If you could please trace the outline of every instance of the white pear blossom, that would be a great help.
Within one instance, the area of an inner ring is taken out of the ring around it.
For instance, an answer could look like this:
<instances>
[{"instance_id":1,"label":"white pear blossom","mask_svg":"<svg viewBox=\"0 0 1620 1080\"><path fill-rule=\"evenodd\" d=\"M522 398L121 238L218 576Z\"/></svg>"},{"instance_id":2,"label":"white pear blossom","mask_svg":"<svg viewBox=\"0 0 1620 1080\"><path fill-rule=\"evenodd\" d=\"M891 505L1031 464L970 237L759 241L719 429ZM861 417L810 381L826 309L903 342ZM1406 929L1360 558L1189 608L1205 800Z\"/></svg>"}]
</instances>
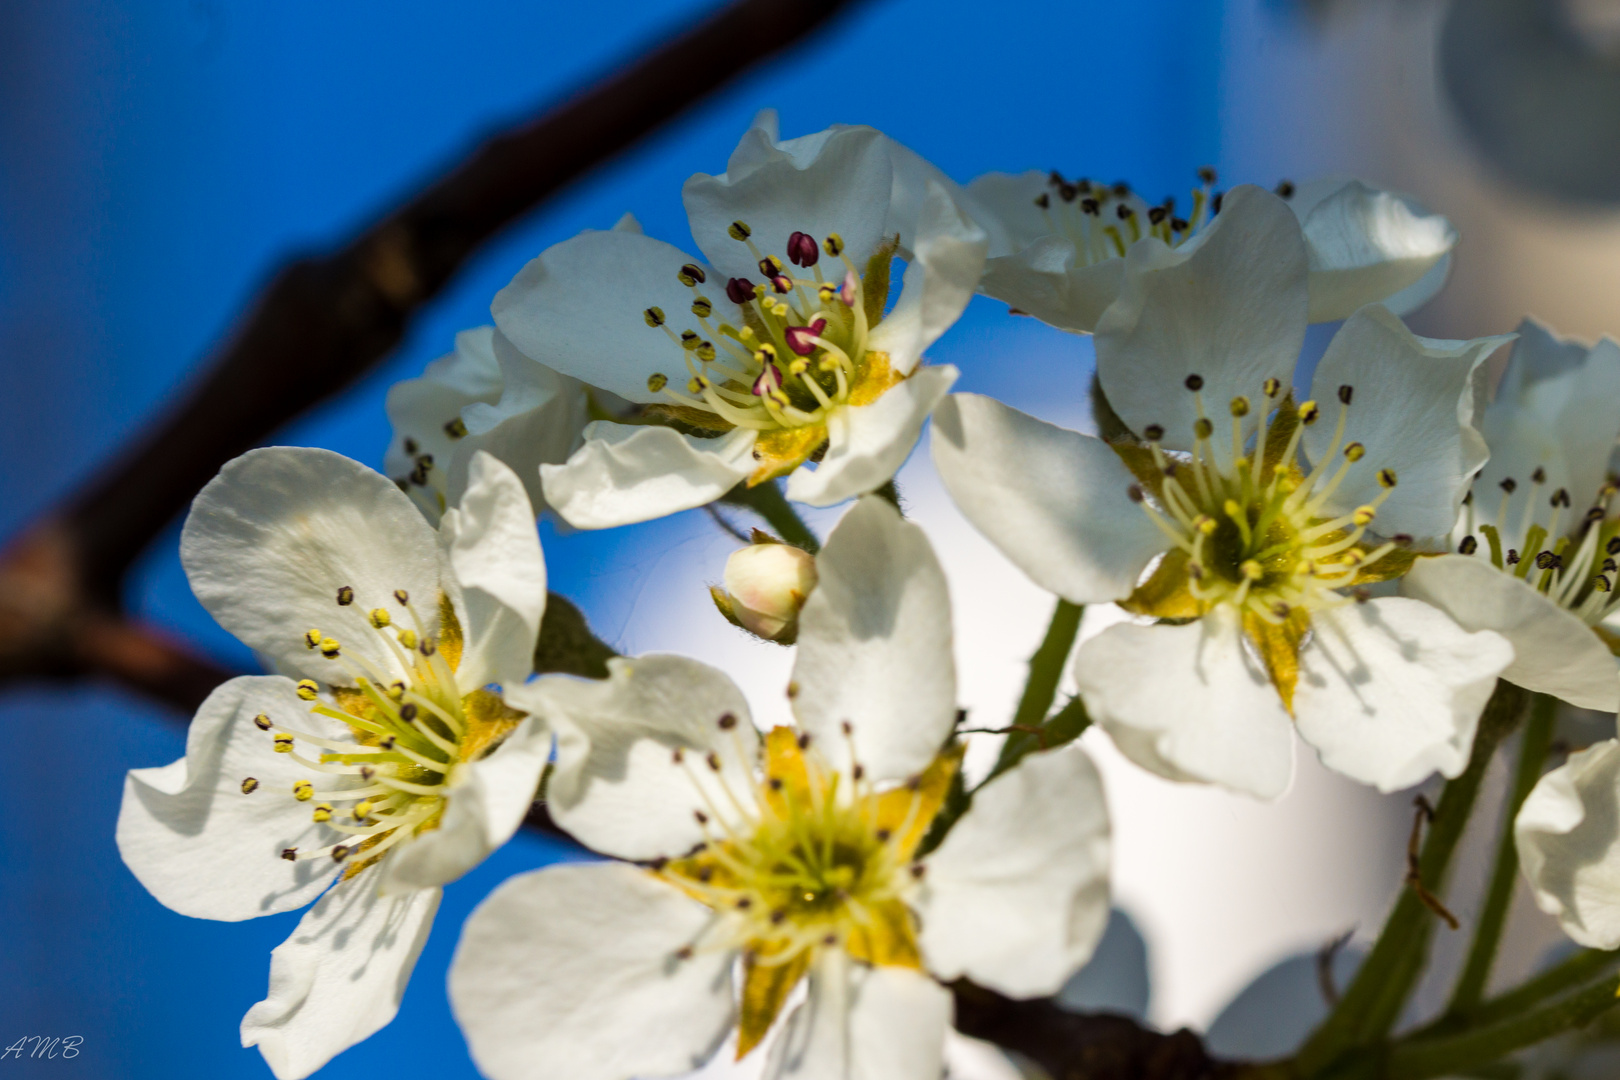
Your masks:
<instances>
[{"instance_id":1,"label":"white pear blossom","mask_svg":"<svg viewBox=\"0 0 1620 1080\"><path fill-rule=\"evenodd\" d=\"M588 416L588 400L582 384L522 355L491 325L457 333L455 351L429 364L421 377L396 383L388 392L386 408L394 433L385 456L385 470L435 524L447 508L457 504L467 488L470 464L477 452L486 451L507 464L521 480L536 512L544 508L539 469L543 463L561 463L579 444Z\"/></svg>"},{"instance_id":2,"label":"white pear blossom","mask_svg":"<svg viewBox=\"0 0 1620 1080\"><path fill-rule=\"evenodd\" d=\"M391 1020L438 906L440 886L463 875L513 834L530 805L551 745L535 720L504 704L491 685L517 686L526 678L548 593L533 511L515 474L487 454L474 455L464 495L435 530L390 480L338 454L316 449L268 448L236 458L197 496L183 533L180 553L195 593L219 622L284 673L234 678L209 695L190 726L185 757L163 767L130 771L116 833L123 860L154 897L182 915L233 921L313 906L272 956L269 994L243 1018L243 1045L256 1045L280 1080L305 1077Z\"/></svg>"},{"instance_id":3,"label":"white pear blossom","mask_svg":"<svg viewBox=\"0 0 1620 1080\"><path fill-rule=\"evenodd\" d=\"M589 231L544 251L496 296L492 309L498 328L519 350L554 369L646 407L628 423L598 421L566 464L542 467L547 500L571 525L596 529L644 520L709 503L743 481L753 485L787 474L790 499L827 506L883 486L909 454L929 414L957 376L955 368L919 366L923 353L958 317L976 289L988 240L920 161L870 127L838 128L781 143L768 121L747 132L722 176L692 176L682 193L701 259L634 231ZM886 315L891 259L897 252L908 259L900 297Z\"/></svg>"},{"instance_id":4,"label":"white pear blossom","mask_svg":"<svg viewBox=\"0 0 1620 1080\"><path fill-rule=\"evenodd\" d=\"M1614 592L1620 544L1620 523L1605 519L1617 489L1607 470L1620 429L1620 345L1607 338L1590 348L1557 338L1535 322L1526 319L1495 399L1484 414L1483 431L1492 456L1476 480L1454 538L1455 555L1419 562L1402 584L1403 592L1441 607L1466 629L1498 631L1512 642L1517 655L1502 677L1534 691L1552 694L1576 706L1612 713L1620 708L1620 672L1611 650L1620 639L1605 623L1620 612L1620 593Z\"/></svg>"},{"instance_id":5,"label":"white pear blossom","mask_svg":"<svg viewBox=\"0 0 1620 1080\"><path fill-rule=\"evenodd\" d=\"M1215 172L1204 168L1185 217L1179 216L1173 199L1153 206L1124 183L1109 185L1067 180L1057 172L989 173L966 186L966 200L997 241L990 250L980 291L1063 330L1089 333L1122 287L1127 249L1148 236L1174 248L1195 239L1212 223L1224 200L1213 188ZM1410 199L1341 177L1279 187L1303 228L1308 264L1309 322L1341 320L1368 303L1381 302L1400 315L1420 307L1443 286L1456 233L1445 217L1427 214Z\"/></svg>"},{"instance_id":6,"label":"white pear blossom","mask_svg":"<svg viewBox=\"0 0 1620 1080\"><path fill-rule=\"evenodd\" d=\"M1607 950L1620 947L1620 796L1620 741L1609 739L1571 755L1566 763L1542 777L1522 806L1514 824L1520 863L1540 909L1555 917L1566 934L1581 946Z\"/></svg>"},{"instance_id":7,"label":"white pear blossom","mask_svg":"<svg viewBox=\"0 0 1620 1080\"><path fill-rule=\"evenodd\" d=\"M1414 336L1382 306L1365 307L1345 322L1316 369L1307 401L1287 389L1306 328L1308 257L1298 220L1279 197L1248 186L1228 193L1221 214L1194 240L1176 248L1150 237L1129 250L1120 295L1096 326L1098 378L1115 412L1136 436L1111 443L1049 425L984 397L955 394L938 411L932 443L935 461L953 498L971 521L1038 584L1075 603L1120 600L1129 611L1161 621L1116 625L1081 646L1075 668L1086 706L1126 755L1159 774L1275 798L1291 781L1293 726L1330 767L1387 791L1414 784L1435 770L1452 777L1467 763L1478 716L1513 649L1494 632L1467 633L1434 607L1403 597L1370 598L1359 586L1402 574L1427 538L1446 536L1486 449L1474 423L1476 369L1507 337L1442 342Z\"/></svg>"},{"instance_id":8,"label":"white pear blossom","mask_svg":"<svg viewBox=\"0 0 1620 1080\"><path fill-rule=\"evenodd\" d=\"M514 878L493 893L467 922L450 975L451 1001L480 1070L495 1080L564 1076L577 1080L626 1080L687 1072L709 1060L733 1031L739 1058L767 1040L766 1077L937 1080L952 1003L939 981L964 976L1018 997L1053 993L1090 954L1107 920L1108 823L1096 770L1077 745L1036 753L983 788L937 849L917 855L959 766L949 602L941 569L923 534L881 499L869 496L850 510L820 555L820 584L804 607L790 695L798 723L759 736L739 689L721 673L691 659L658 655L612 661L606 682L544 677L513 697L554 722L560 740L547 800L556 821L599 852L641 862L556 866Z\"/></svg>"}]
</instances>

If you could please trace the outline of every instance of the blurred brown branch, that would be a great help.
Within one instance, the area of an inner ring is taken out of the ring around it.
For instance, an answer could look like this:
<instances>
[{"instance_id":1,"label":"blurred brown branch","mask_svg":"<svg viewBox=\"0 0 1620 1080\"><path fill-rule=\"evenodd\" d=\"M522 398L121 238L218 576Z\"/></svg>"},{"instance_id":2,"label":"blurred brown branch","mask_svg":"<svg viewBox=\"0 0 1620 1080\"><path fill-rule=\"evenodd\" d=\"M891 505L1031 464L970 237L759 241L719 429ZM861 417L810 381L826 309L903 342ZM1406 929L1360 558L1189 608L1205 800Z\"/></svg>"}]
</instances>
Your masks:
<instances>
[{"instance_id":1,"label":"blurred brown branch","mask_svg":"<svg viewBox=\"0 0 1620 1080\"><path fill-rule=\"evenodd\" d=\"M734 0L619 70L562 100L534 120L494 137L441 177L337 251L296 260L277 273L186 397L136 445L116 455L100 477L67 501L65 510L23 531L0 555L0 685L26 679L106 675L189 714L229 672L154 631L122 617L121 585L129 566L226 461L263 441L292 418L340 392L381 360L399 342L415 313L444 287L477 248L556 192L756 65L800 41L856 0Z\"/></svg>"}]
</instances>

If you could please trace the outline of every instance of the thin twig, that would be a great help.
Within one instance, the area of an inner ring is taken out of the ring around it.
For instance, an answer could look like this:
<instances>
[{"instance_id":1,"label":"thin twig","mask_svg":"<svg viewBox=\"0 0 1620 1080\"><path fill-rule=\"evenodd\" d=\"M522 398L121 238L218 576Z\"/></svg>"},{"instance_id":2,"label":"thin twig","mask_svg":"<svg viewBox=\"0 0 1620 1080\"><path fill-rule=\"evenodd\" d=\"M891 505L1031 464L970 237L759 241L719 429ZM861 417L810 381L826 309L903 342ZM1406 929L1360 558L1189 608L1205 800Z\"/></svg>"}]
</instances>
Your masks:
<instances>
[{"instance_id":1,"label":"thin twig","mask_svg":"<svg viewBox=\"0 0 1620 1080\"><path fill-rule=\"evenodd\" d=\"M1424 906L1444 920L1452 930L1460 929L1460 923L1439 898L1424 885L1420 863L1422 830L1426 822L1433 823L1435 810L1426 797L1420 794L1413 799L1416 811L1407 849L1407 872L1405 883L1413 889Z\"/></svg>"}]
</instances>

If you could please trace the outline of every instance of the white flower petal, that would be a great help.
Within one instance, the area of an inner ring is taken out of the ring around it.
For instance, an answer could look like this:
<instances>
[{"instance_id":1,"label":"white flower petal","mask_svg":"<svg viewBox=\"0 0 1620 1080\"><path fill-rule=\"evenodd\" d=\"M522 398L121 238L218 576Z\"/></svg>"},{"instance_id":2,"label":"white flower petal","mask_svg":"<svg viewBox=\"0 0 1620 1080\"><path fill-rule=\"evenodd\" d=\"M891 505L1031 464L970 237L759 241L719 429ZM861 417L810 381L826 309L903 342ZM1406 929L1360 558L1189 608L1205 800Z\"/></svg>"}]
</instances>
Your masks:
<instances>
[{"instance_id":1,"label":"white flower petal","mask_svg":"<svg viewBox=\"0 0 1620 1080\"><path fill-rule=\"evenodd\" d=\"M610 659L607 680L587 680L566 676L548 676L506 691L506 701L543 719L557 734L556 762L547 789L548 806L557 823L595 850L626 859L673 857L687 852L705 836L694 812L730 813L722 782L738 793L753 789L754 752L758 739L743 695L724 673L696 661L669 654ZM724 770L717 775L704 760L712 752ZM723 728L719 721L728 714L735 722ZM676 748L683 750L683 762L673 759Z\"/></svg>"},{"instance_id":2,"label":"white flower petal","mask_svg":"<svg viewBox=\"0 0 1620 1080\"><path fill-rule=\"evenodd\" d=\"M829 951L821 955L810 975L808 998L793 1010L771 1048L764 1080L934 1080L943 1075L944 1043L952 1009L950 993L926 976L904 968L854 966L841 951Z\"/></svg>"},{"instance_id":3,"label":"white flower petal","mask_svg":"<svg viewBox=\"0 0 1620 1080\"><path fill-rule=\"evenodd\" d=\"M311 804L293 799L292 787L300 778L328 782L272 748L272 733L259 730L252 721L261 712L280 724L325 738L344 738L343 726L310 713L289 679L279 676L246 676L233 679L213 691L198 711L188 730L186 756L164 767L129 771L115 835L121 856L137 878L166 907L192 917L233 921L298 909L320 896L339 868L328 859L289 861L280 856L286 848L316 849L341 841L341 834L311 820ZM258 789L244 795L241 784L249 777L258 780Z\"/></svg>"},{"instance_id":4,"label":"white flower petal","mask_svg":"<svg viewBox=\"0 0 1620 1080\"><path fill-rule=\"evenodd\" d=\"M1288 385L1303 341L1306 323L1306 253L1298 222L1282 199L1247 185L1225 194L1222 212L1198 237L1173 250L1150 238L1137 243L1128 252L1121 294L1095 327L1098 379L1115 411L1137 434L1153 423L1164 427L1166 448L1190 451L1197 412L1195 395L1183 385L1190 374L1203 378L1203 401L1219 432L1228 431L1227 404L1238 395L1259 402L1265 380L1273 377ZM1216 438L1213 445L1219 461L1230 456L1228 438ZM1244 423L1252 431L1262 410L1256 409Z\"/></svg>"},{"instance_id":5,"label":"white flower petal","mask_svg":"<svg viewBox=\"0 0 1620 1080\"><path fill-rule=\"evenodd\" d=\"M1522 807L1515 823L1516 841L1523 869L1540 909L1557 918L1566 935L1585 947L1608 950L1620 947L1620 742L1607 740L1570 756L1566 763L1542 777Z\"/></svg>"},{"instance_id":6,"label":"white flower petal","mask_svg":"<svg viewBox=\"0 0 1620 1080\"><path fill-rule=\"evenodd\" d=\"M1611 406L1620 396L1620 345L1606 338L1589 350L1577 343L1559 340L1528 318L1518 328L1519 337L1493 403L1486 409L1481 427L1491 455L1475 482L1477 517L1518 534L1527 501L1535 503L1545 526L1545 509L1550 493L1565 488L1578 510L1592 503L1606 477L1611 452L1620 433L1620 413ZM1511 478L1516 489L1503 505L1499 485ZM1531 479L1539 467L1545 479L1539 485Z\"/></svg>"},{"instance_id":7,"label":"white flower petal","mask_svg":"<svg viewBox=\"0 0 1620 1080\"><path fill-rule=\"evenodd\" d=\"M713 176L699 173L686 180L682 193L695 242L721 275L759 280L761 275L748 245L730 238L728 230L733 221L744 221L752 231L752 242L760 252L780 258L786 267L787 240L794 231L803 231L820 242L833 232L842 236L848 256L859 269L882 237L893 193L893 167L887 138L870 127L846 127L784 143L774 152L761 147L762 129L752 128L743 140L754 144L744 155L748 171Z\"/></svg>"},{"instance_id":8,"label":"white flower petal","mask_svg":"<svg viewBox=\"0 0 1620 1080\"><path fill-rule=\"evenodd\" d=\"M1485 441L1476 428L1477 380L1481 364L1512 335L1453 341L1422 338L1412 334L1398 318L1381 306L1368 306L1349 318L1333 339L1314 373L1312 396L1322 408L1322 418L1306 429L1302 442L1307 458L1317 463L1330 451L1340 407L1338 396L1343 385L1353 388L1340 450L1351 441L1363 444L1365 451L1324 505L1324 513L1345 513L1374 500L1383 491L1376 475L1386 467L1394 470L1399 484L1379 510L1373 528L1381 535L1408 534L1419 539L1445 536L1455 524L1470 479L1488 457ZM1327 463L1329 469L1338 470L1342 458Z\"/></svg>"},{"instance_id":9,"label":"white flower petal","mask_svg":"<svg viewBox=\"0 0 1620 1080\"><path fill-rule=\"evenodd\" d=\"M383 879L379 887L386 896L443 885L459 879L512 837L534 801L541 775L550 757L551 737L538 718L531 717L522 722L501 745L481 759L457 767L450 777L445 808L439 826L398 845L382 863Z\"/></svg>"},{"instance_id":10,"label":"white flower petal","mask_svg":"<svg viewBox=\"0 0 1620 1080\"><path fill-rule=\"evenodd\" d=\"M1135 480L1116 453L1100 440L1043 422L987 397L955 393L936 409L931 443L933 460L951 496L966 518L1041 587L1075 603L1105 602L1129 596L1149 562L1167 546L1163 535L1127 494Z\"/></svg>"},{"instance_id":11,"label":"white flower petal","mask_svg":"<svg viewBox=\"0 0 1620 1080\"><path fill-rule=\"evenodd\" d=\"M1401 583L1402 594L1438 607L1467 631L1492 630L1504 636L1515 650L1512 663L1500 677L1535 692L1552 694L1578 707L1613 713L1620 709L1620 670L1608 648L1584 622L1516 576L1498 570L1482 557L1450 555L1419 559Z\"/></svg>"},{"instance_id":12,"label":"white flower petal","mask_svg":"<svg viewBox=\"0 0 1620 1080\"><path fill-rule=\"evenodd\" d=\"M931 412L945 396L960 372L954 367L947 365L920 369L868 405L852 406L834 411L828 418L829 449L814 469L802 467L789 476L786 492L787 498L815 506L828 506L872 491L888 482L908 458Z\"/></svg>"},{"instance_id":13,"label":"white flower petal","mask_svg":"<svg viewBox=\"0 0 1620 1080\"><path fill-rule=\"evenodd\" d=\"M1013 254L987 259L980 291L1059 329L1079 333L1092 333L1106 308L1118 297L1123 282L1126 263L1124 258L1111 258L1088 265L1082 261L1072 240L1053 234L1036 239Z\"/></svg>"},{"instance_id":14,"label":"white flower petal","mask_svg":"<svg viewBox=\"0 0 1620 1080\"><path fill-rule=\"evenodd\" d=\"M628 230L588 231L551 247L524 267L495 297L491 309L497 326L522 353L555 370L635 402L667 402L665 397L648 389L649 377L661 373L679 385L686 380L686 352L665 330L701 329L689 310L695 293L676 278L681 266L694 260L673 245ZM713 322L743 325L737 307L726 298L725 283L710 269L701 292L713 304ZM649 326L643 312L652 307L662 308L667 321L664 327Z\"/></svg>"},{"instance_id":15,"label":"white flower petal","mask_svg":"<svg viewBox=\"0 0 1620 1080\"><path fill-rule=\"evenodd\" d=\"M626 1080L631 1077L662 1077L693 1070L710 1058L734 1023L731 969L735 954L722 949L699 949L687 960L676 959L677 952L697 940L712 917L705 907L641 869L616 862L554 866L507 880L467 920L449 975L450 1002L480 1072L494 1080Z\"/></svg>"},{"instance_id":16,"label":"white flower petal","mask_svg":"<svg viewBox=\"0 0 1620 1080\"><path fill-rule=\"evenodd\" d=\"M930 182L921 204L915 233L907 236L915 251L905 270L900 297L891 311L870 333L867 350L886 353L892 370L909 375L925 352L959 317L978 288L988 241L985 231L966 216L945 188L938 183Z\"/></svg>"},{"instance_id":17,"label":"white flower petal","mask_svg":"<svg viewBox=\"0 0 1620 1080\"><path fill-rule=\"evenodd\" d=\"M1178 626L1118 624L1082 644L1075 663L1075 673L1089 713L1109 734L1122 753L1146 769L1174 780L1207 782L1269 800L1284 794L1292 777L1293 741L1287 712L1260 664L1248 654L1237 618L1223 607L1193 623Z\"/></svg>"},{"instance_id":18,"label":"white flower petal","mask_svg":"<svg viewBox=\"0 0 1620 1080\"><path fill-rule=\"evenodd\" d=\"M242 1046L257 1046L278 1080L301 1080L322 1067L337 1054L369 1037L393 1019L438 907L441 891L431 888L393 899L378 896L375 873L363 872L333 887L306 913L291 936L272 951L269 995L250 1009L241 1024Z\"/></svg>"},{"instance_id":19,"label":"white flower petal","mask_svg":"<svg viewBox=\"0 0 1620 1080\"><path fill-rule=\"evenodd\" d=\"M813 735L830 759L845 766L850 742L867 775L876 782L919 774L940 749L953 726L957 703L951 629L951 607L943 571L923 531L880 497L868 496L856 504L837 525L817 559L819 583L801 611L793 681L797 685L794 707L801 729ZM847 741L840 728L847 721L854 729Z\"/></svg>"},{"instance_id":20,"label":"white flower petal","mask_svg":"<svg viewBox=\"0 0 1620 1080\"><path fill-rule=\"evenodd\" d=\"M931 973L947 981L963 976L1016 998L1054 994L1091 956L1108 922L1110 844L1108 815L1100 778L1088 756L1076 745L1032 755L976 793L970 811L957 822L938 849L926 859L926 870L915 906L921 919L920 945Z\"/></svg>"},{"instance_id":21,"label":"white flower petal","mask_svg":"<svg viewBox=\"0 0 1620 1080\"><path fill-rule=\"evenodd\" d=\"M459 589L466 616L463 628L466 641L456 679L464 691L490 684L519 685L532 673L534 649L547 600L546 572L533 510L520 480L511 469L483 450L478 452L471 463L468 488L459 505L445 514L441 527L441 541Z\"/></svg>"},{"instance_id":22,"label":"white flower petal","mask_svg":"<svg viewBox=\"0 0 1620 1080\"><path fill-rule=\"evenodd\" d=\"M494 403L502 394L502 371L494 353L492 325L462 331L455 336L455 351L428 364L421 377L402 381L389 388L385 406L394 433L384 456L384 470L390 477L404 478L413 470L418 455L431 454L436 466L447 467L459 445L447 429L471 403ZM415 445L415 453L406 452L406 441Z\"/></svg>"},{"instance_id":23,"label":"white flower petal","mask_svg":"<svg viewBox=\"0 0 1620 1080\"><path fill-rule=\"evenodd\" d=\"M226 630L282 666L325 682L348 683L341 667L305 645L304 634L313 627L338 640L347 652L362 654L388 671L396 664L368 620L367 611L378 606L395 607L391 594L407 589L421 614L436 627L441 562L434 530L392 481L350 459L323 449L273 447L250 451L226 464L194 501L182 533L179 553L195 595ZM340 607L335 597L344 585L354 589L354 602Z\"/></svg>"},{"instance_id":24,"label":"white flower petal","mask_svg":"<svg viewBox=\"0 0 1620 1080\"><path fill-rule=\"evenodd\" d=\"M1344 319L1366 304L1385 301L1419 282L1448 255L1458 236L1444 216L1424 214L1409 202L1389 192L1374 190L1352 179L1314 203L1303 215L1302 226L1309 254L1310 322ZM1403 298L1411 310L1430 297L1409 295Z\"/></svg>"},{"instance_id":25,"label":"white flower petal","mask_svg":"<svg viewBox=\"0 0 1620 1080\"><path fill-rule=\"evenodd\" d=\"M636 426L597 422L586 427L584 444L562 465L540 466L546 500L566 522L580 529L608 528L643 521L708 504L730 490L756 467L752 455L756 432L741 428L711 440L688 436L662 426Z\"/></svg>"},{"instance_id":26,"label":"white flower petal","mask_svg":"<svg viewBox=\"0 0 1620 1080\"><path fill-rule=\"evenodd\" d=\"M1479 716L1499 676L1513 660L1513 649L1503 637L1489 631L1468 633L1435 607L1404 597L1385 597L1312 614L1313 635L1300 653L1300 676L1293 701L1299 731L1328 767L1387 793L1412 786L1436 771L1449 778L1459 775L1467 765Z\"/></svg>"},{"instance_id":27,"label":"white flower petal","mask_svg":"<svg viewBox=\"0 0 1620 1080\"><path fill-rule=\"evenodd\" d=\"M495 333L493 347L502 373L502 388L498 400L473 402L462 410L462 418L469 434L457 442L447 470L447 501L454 505L466 490L471 459L480 450L486 451L508 465L523 483L530 501L537 512L545 508L539 468L543 464L562 464L580 443L588 418L588 398L583 384L525 356L501 334Z\"/></svg>"},{"instance_id":28,"label":"white flower petal","mask_svg":"<svg viewBox=\"0 0 1620 1080\"><path fill-rule=\"evenodd\" d=\"M1037 169L1017 174L991 172L977 177L966 185L965 190L971 205L986 217L994 217L996 225L992 226L981 218L979 222L994 234L1000 232L1004 238L1002 243L992 243L989 255L993 259L1013 254L1051 234L1050 220L1034 201L1049 189L1049 174Z\"/></svg>"}]
</instances>

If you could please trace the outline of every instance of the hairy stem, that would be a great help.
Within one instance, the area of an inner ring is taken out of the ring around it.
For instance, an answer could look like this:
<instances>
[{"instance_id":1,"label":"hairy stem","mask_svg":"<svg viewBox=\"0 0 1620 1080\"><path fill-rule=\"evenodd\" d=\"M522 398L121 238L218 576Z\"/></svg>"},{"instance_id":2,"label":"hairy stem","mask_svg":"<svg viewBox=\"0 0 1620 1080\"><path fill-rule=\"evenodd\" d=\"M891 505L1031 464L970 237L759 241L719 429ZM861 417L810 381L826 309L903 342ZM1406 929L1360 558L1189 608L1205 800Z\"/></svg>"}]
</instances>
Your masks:
<instances>
[{"instance_id":1,"label":"hairy stem","mask_svg":"<svg viewBox=\"0 0 1620 1080\"><path fill-rule=\"evenodd\" d=\"M1521 806L1540 777L1552 740L1557 700L1548 695L1538 694L1533 699L1530 715L1522 737L1517 772L1504 812L1492 876L1467 960L1458 980L1447 1013L1456 1017L1466 1016L1480 1005L1498 949L1517 879L1519 863L1514 830L1514 821Z\"/></svg>"},{"instance_id":2,"label":"hairy stem","mask_svg":"<svg viewBox=\"0 0 1620 1080\"><path fill-rule=\"evenodd\" d=\"M1583 1026L1615 1005L1620 976L1612 976L1542 1007L1492 1024L1466 1030L1455 1035L1398 1042L1390 1051L1384 1075L1390 1080L1418 1080L1456 1074L1495 1062L1507 1055L1570 1029Z\"/></svg>"},{"instance_id":3,"label":"hairy stem","mask_svg":"<svg viewBox=\"0 0 1620 1080\"><path fill-rule=\"evenodd\" d=\"M783 540L813 554L820 552L820 540L789 503L774 480L752 487L742 483L722 497L723 502L748 508L765 520Z\"/></svg>"},{"instance_id":4,"label":"hairy stem","mask_svg":"<svg viewBox=\"0 0 1620 1080\"><path fill-rule=\"evenodd\" d=\"M1394 1023L1422 970L1435 918L1417 888L1405 889L1367 958L1331 1014L1302 1047L1296 1061L1302 1075L1318 1074L1352 1049L1380 1041ZM1481 717L1468 768L1460 775L1447 783L1434 814L1418 863L1419 878L1428 890L1439 890L1476 800L1483 776L1496 746L1509 734L1524 708L1525 691L1500 680Z\"/></svg>"}]
</instances>

